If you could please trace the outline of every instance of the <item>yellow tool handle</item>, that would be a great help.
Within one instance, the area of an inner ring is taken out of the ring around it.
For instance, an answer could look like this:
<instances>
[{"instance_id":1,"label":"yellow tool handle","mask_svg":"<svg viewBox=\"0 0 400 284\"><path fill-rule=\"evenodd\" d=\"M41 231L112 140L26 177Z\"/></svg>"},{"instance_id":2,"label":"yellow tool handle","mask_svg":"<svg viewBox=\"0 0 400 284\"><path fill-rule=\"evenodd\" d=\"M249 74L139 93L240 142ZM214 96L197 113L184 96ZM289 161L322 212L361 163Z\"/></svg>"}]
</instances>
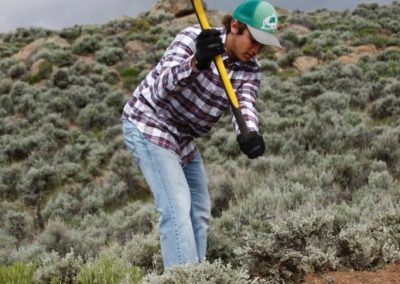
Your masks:
<instances>
[{"instance_id":1,"label":"yellow tool handle","mask_svg":"<svg viewBox=\"0 0 400 284\"><path fill-rule=\"evenodd\" d=\"M221 56L217 55L214 59L217 69L223 83L226 92L228 97L231 104L232 111L238 125L240 131L243 136L245 136L248 134L249 130L240 110L239 105L232 86L231 82L229 78ZM208 21L202 5L201 0L192 0L192 4L193 6L202 29L210 29Z\"/></svg>"}]
</instances>

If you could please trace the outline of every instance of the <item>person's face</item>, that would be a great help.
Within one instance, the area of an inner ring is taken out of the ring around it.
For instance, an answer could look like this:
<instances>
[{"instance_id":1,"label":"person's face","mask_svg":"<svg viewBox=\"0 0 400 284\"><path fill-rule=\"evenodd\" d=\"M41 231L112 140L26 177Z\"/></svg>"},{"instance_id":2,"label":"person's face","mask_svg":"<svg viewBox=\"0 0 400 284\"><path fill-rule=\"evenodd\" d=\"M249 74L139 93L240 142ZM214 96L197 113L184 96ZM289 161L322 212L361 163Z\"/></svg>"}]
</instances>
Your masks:
<instances>
[{"instance_id":1,"label":"person's face","mask_svg":"<svg viewBox=\"0 0 400 284\"><path fill-rule=\"evenodd\" d=\"M227 47L229 55L234 57L244 62L248 61L257 55L261 52L264 46L256 41L252 36L250 32L246 27L242 34L238 34L238 22L234 19L231 24L231 29L232 39L230 47Z\"/></svg>"}]
</instances>

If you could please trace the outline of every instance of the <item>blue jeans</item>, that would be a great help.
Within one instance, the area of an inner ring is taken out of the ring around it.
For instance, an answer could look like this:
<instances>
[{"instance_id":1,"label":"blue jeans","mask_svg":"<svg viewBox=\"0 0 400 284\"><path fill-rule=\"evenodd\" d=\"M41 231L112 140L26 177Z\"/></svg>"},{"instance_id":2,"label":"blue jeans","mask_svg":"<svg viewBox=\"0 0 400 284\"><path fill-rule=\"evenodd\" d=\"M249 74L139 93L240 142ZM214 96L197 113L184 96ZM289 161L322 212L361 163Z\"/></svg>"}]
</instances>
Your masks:
<instances>
[{"instance_id":1,"label":"blue jeans","mask_svg":"<svg viewBox=\"0 0 400 284\"><path fill-rule=\"evenodd\" d=\"M159 146L147 140L131 121L123 120L123 131L125 143L141 171L153 194L156 209L159 214L159 226L161 250L165 268L190 263L194 263L205 260L207 241L207 232L210 216L210 199L207 187L207 179L203 163L198 151L195 157L187 166L182 167L180 157L174 152Z\"/></svg>"}]
</instances>

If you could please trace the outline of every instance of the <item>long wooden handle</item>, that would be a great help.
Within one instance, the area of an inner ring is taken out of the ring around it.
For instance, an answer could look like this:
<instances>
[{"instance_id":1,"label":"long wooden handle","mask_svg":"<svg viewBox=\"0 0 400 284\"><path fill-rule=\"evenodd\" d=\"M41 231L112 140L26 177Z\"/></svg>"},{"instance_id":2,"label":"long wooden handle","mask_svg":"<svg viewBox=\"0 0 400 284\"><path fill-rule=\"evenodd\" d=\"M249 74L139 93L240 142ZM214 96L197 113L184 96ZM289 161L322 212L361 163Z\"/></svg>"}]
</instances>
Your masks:
<instances>
[{"instance_id":1,"label":"long wooden handle","mask_svg":"<svg viewBox=\"0 0 400 284\"><path fill-rule=\"evenodd\" d=\"M238 125L240 132L243 136L247 136L249 132L247 125L240 110L239 105L230 80L223 62L221 56L217 55L214 59L214 61L221 79L227 95L229 99L231 105L231 109L234 116ZM201 0L191 0L197 17L199 21L200 25L202 29L210 29L210 27L205 13L202 5Z\"/></svg>"}]
</instances>

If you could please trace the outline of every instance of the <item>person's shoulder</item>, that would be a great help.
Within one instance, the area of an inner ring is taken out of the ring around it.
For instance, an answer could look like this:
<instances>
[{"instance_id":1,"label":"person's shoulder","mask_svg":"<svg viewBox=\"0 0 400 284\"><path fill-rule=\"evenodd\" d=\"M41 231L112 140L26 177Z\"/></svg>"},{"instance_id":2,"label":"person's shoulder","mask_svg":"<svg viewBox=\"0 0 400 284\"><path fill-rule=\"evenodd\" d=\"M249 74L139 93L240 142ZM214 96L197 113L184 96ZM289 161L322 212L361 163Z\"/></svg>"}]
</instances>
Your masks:
<instances>
[{"instance_id":1,"label":"person's shoulder","mask_svg":"<svg viewBox=\"0 0 400 284\"><path fill-rule=\"evenodd\" d=\"M178 32L176 36L174 41L176 42L180 42L185 43L189 45L196 40L196 39L198 35L201 31L201 27L198 25L194 25L186 27Z\"/></svg>"},{"instance_id":2,"label":"person's shoulder","mask_svg":"<svg viewBox=\"0 0 400 284\"><path fill-rule=\"evenodd\" d=\"M180 31L180 34L189 35L187 36L194 35L197 37L197 35L201 32L201 28L199 24L195 24L187 27Z\"/></svg>"}]
</instances>

